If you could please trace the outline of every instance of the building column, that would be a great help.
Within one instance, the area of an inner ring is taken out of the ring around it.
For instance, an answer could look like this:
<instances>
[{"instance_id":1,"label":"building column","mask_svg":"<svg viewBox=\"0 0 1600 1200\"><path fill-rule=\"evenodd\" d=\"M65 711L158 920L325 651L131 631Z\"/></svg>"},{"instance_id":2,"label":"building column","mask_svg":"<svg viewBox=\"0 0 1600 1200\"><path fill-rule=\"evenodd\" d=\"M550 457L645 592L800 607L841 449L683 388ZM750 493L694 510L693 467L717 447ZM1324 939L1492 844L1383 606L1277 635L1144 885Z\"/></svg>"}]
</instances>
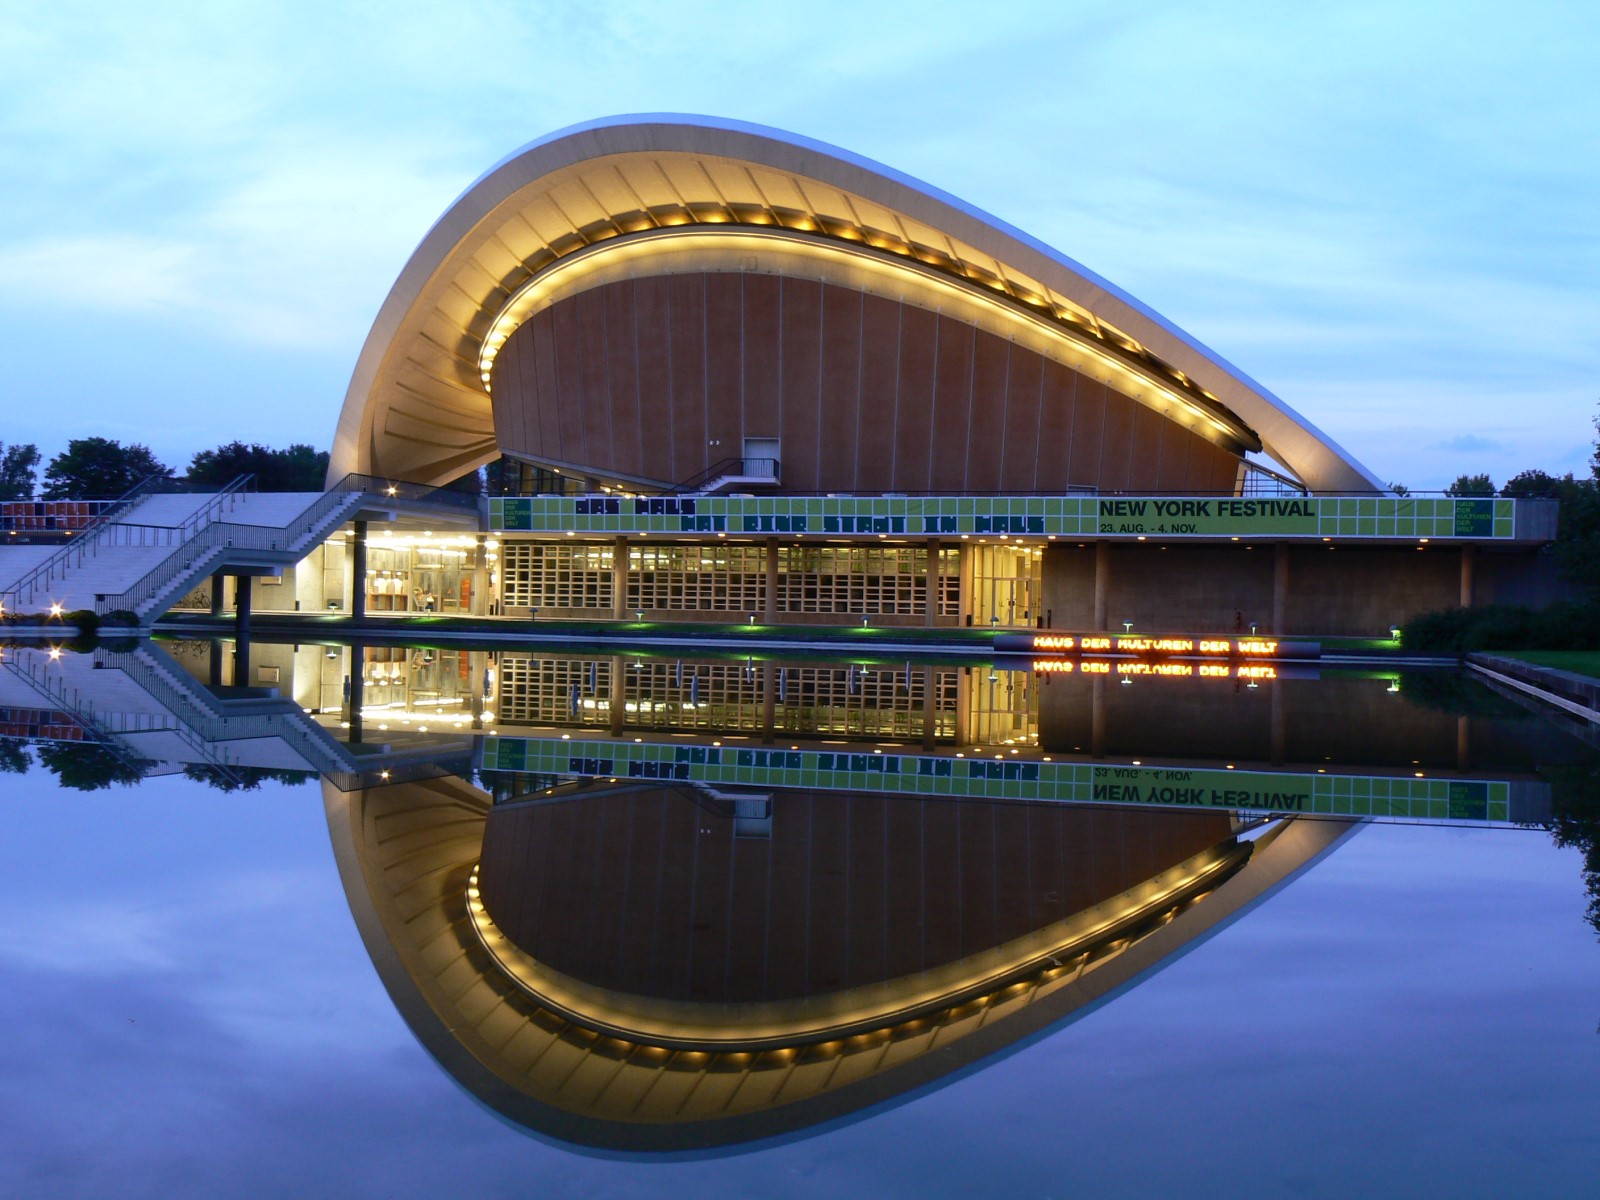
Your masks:
<instances>
[{"instance_id":1,"label":"building column","mask_svg":"<svg viewBox=\"0 0 1600 1200\"><path fill-rule=\"evenodd\" d=\"M925 666L920 669L923 697L922 748L929 753L935 749L936 741L936 680L935 667Z\"/></svg>"},{"instance_id":2,"label":"building column","mask_svg":"<svg viewBox=\"0 0 1600 1200\"><path fill-rule=\"evenodd\" d=\"M351 594L350 617L356 621L363 621L366 616L368 544L368 522L361 520L353 521L351 568Z\"/></svg>"},{"instance_id":3,"label":"building column","mask_svg":"<svg viewBox=\"0 0 1600 1200\"><path fill-rule=\"evenodd\" d=\"M1469 544L1461 547L1460 560L1459 607L1470 608L1474 602L1474 570L1477 546Z\"/></svg>"},{"instance_id":4,"label":"building column","mask_svg":"<svg viewBox=\"0 0 1600 1200\"><path fill-rule=\"evenodd\" d=\"M775 740L776 696L776 663L770 658L763 663L763 720L762 739L764 743L770 744Z\"/></svg>"},{"instance_id":5,"label":"building column","mask_svg":"<svg viewBox=\"0 0 1600 1200\"><path fill-rule=\"evenodd\" d=\"M927 540L926 548L927 560L925 567L924 580L925 626L930 628L936 625L937 621L939 594L939 567L940 541L936 538Z\"/></svg>"},{"instance_id":6,"label":"building column","mask_svg":"<svg viewBox=\"0 0 1600 1200\"><path fill-rule=\"evenodd\" d=\"M211 575L210 610L210 615L214 617L220 617L225 614L226 592L226 574L219 569Z\"/></svg>"},{"instance_id":7,"label":"building column","mask_svg":"<svg viewBox=\"0 0 1600 1200\"><path fill-rule=\"evenodd\" d=\"M770 625L776 623L779 575L779 541L776 537L765 539L765 577L763 622Z\"/></svg>"},{"instance_id":8,"label":"building column","mask_svg":"<svg viewBox=\"0 0 1600 1200\"><path fill-rule=\"evenodd\" d=\"M1097 675L1093 679L1091 686L1091 723L1090 752L1093 757L1099 758L1105 756L1106 728L1106 680L1104 676Z\"/></svg>"},{"instance_id":9,"label":"building column","mask_svg":"<svg viewBox=\"0 0 1600 1200\"><path fill-rule=\"evenodd\" d=\"M1289 585L1289 545L1285 542L1277 542L1274 548L1274 564L1271 632L1280 638L1286 634L1288 589Z\"/></svg>"},{"instance_id":10,"label":"building column","mask_svg":"<svg viewBox=\"0 0 1600 1200\"><path fill-rule=\"evenodd\" d=\"M1270 757L1271 765L1280 767L1284 764L1286 749L1286 719L1285 702L1281 682L1273 681L1270 685Z\"/></svg>"},{"instance_id":11,"label":"building column","mask_svg":"<svg viewBox=\"0 0 1600 1200\"><path fill-rule=\"evenodd\" d=\"M365 650L362 646L351 646L349 654L350 669L346 716L349 723L348 740L351 744L360 744L364 739L363 723Z\"/></svg>"},{"instance_id":12,"label":"building column","mask_svg":"<svg viewBox=\"0 0 1600 1200\"><path fill-rule=\"evenodd\" d=\"M611 674L608 705L610 736L619 737L624 733L626 677L627 664L622 656L614 656L611 660Z\"/></svg>"},{"instance_id":13,"label":"building column","mask_svg":"<svg viewBox=\"0 0 1600 1200\"><path fill-rule=\"evenodd\" d=\"M1095 542L1094 584L1093 595L1093 629L1100 631L1108 630L1108 594L1110 578L1110 543L1104 540Z\"/></svg>"},{"instance_id":14,"label":"building column","mask_svg":"<svg viewBox=\"0 0 1600 1200\"><path fill-rule=\"evenodd\" d=\"M613 541L613 614L616 621L627 620L628 542L626 538L619 536Z\"/></svg>"},{"instance_id":15,"label":"building column","mask_svg":"<svg viewBox=\"0 0 1600 1200\"><path fill-rule=\"evenodd\" d=\"M251 604L253 596L252 578L247 575L237 575L235 579L235 636L242 641L247 640L250 634Z\"/></svg>"},{"instance_id":16,"label":"building column","mask_svg":"<svg viewBox=\"0 0 1600 1200\"><path fill-rule=\"evenodd\" d=\"M473 597L471 608L471 615L486 615L489 611L488 596L487 535L479 533L476 538L475 555L472 579Z\"/></svg>"}]
</instances>

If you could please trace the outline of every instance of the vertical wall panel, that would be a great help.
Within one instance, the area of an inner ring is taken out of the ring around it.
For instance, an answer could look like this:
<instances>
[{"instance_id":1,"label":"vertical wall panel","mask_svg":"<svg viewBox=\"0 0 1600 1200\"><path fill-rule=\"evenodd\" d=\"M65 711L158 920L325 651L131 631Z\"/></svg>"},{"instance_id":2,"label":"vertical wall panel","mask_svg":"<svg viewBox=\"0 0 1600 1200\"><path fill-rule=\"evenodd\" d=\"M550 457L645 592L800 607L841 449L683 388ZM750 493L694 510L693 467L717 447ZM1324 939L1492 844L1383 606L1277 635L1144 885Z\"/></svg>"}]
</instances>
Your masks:
<instances>
[{"instance_id":1,"label":"vertical wall panel","mask_svg":"<svg viewBox=\"0 0 1600 1200\"><path fill-rule=\"evenodd\" d=\"M1161 463L1162 426L1173 426L1171 422L1147 406L1134 404L1134 428L1129 479L1130 490L1143 491L1155 490L1162 478ZM1168 486L1181 487L1181 480Z\"/></svg>"},{"instance_id":2,"label":"vertical wall panel","mask_svg":"<svg viewBox=\"0 0 1600 1200\"><path fill-rule=\"evenodd\" d=\"M1036 454L1035 487L1041 490L1066 490L1070 484L1079 482L1072 472L1074 444L1079 431L1076 422L1080 376L1055 362L1044 361L1042 365L1039 410L1037 417L1038 438Z\"/></svg>"},{"instance_id":3,"label":"vertical wall panel","mask_svg":"<svg viewBox=\"0 0 1600 1200\"><path fill-rule=\"evenodd\" d=\"M990 333L979 331L975 334L972 379L972 401L968 416L968 450L962 487L976 490L992 490L992 481L999 479L1008 405L1007 401L1009 342ZM1026 488L1026 483L1017 483L1018 487Z\"/></svg>"},{"instance_id":4,"label":"vertical wall panel","mask_svg":"<svg viewBox=\"0 0 1600 1200\"><path fill-rule=\"evenodd\" d=\"M824 288L821 334L822 376L817 487L824 490L852 490L857 486L855 442L860 398L862 293L838 287Z\"/></svg>"},{"instance_id":5,"label":"vertical wall panel","mask_svg":"<svg viewBox=\"0 0 1600 1200\"><path fill-rule=\"evenodd\" d=\"M1128 488L1130 459L1133 443L1135 402L1107 388L1105 394L1105 421L1099 472L1100 486L1107 490L1124 490Z\"/></svg>"},{"instance_id":6,"label":"vertical wall panel","mask_svg":"<svg viewBox=\"0 0 1600 1200\"><path fill-rule=\"evenodd\" d=\"M705 277L691 275L669 277L668 284L671 366L672 416L670 431L673 453L672 480L681 481L701 470L705 463L738 452L727 447L708 448L706 426L706 338Z\"/></svg>"},{"instance_id":7,"label":"vertical wall panel","mask_svg":"<svg viewBox=\"0 0 1600 1200\"><path fill-rule=\"evenodd\" d=\"M850 882L846 986L861 986L884 979L887 943L900 932L892 929L888 924L885 871L887 798L862 796L849 802L847 837L849 856L847 875Z\"/></svg>"},{"instance_id":8,"label":"vertical wall panel","mask_svg":"<svg viewBox=\"0 0 1600 1200\"><path fill-rule=\"evenodd\" d=\"M896 400L895 443L892 484L894 490L925 491L931 487L932 471L931 453L935 364L937 349L938 317L920 308L904 307L902 313L899 346L899 381Z\"/></svg>"},{"instance_id":9,"label":"vertical wall panel","mask_svg":"<svg viewBox=\"0 0 1600 1200\"><path fill-rule=\"evenodd\" d=\"M938 318L938 341L934 389L931 488L940 491L961 491L965 484L975 328L942 316Z\"/></svg>"},{"instance_id":10,"label":"vertical wall panel","mask_svg":"<svg viewBox=\"0 0 1600 1200\"><path fill-rule=\"evenodd\" d=\"M610 417L607 346L605 324L606 308L603 293L595 290L576 296L573 305L576 312L581 421L584 455L580 461L591 463L612 454L613 436Z\"/></svg>"},{"instance_id":11,"label":"vertical wall panel","mask_svg":"<svg viewBox=\"0 0 1600 1200\"><path fill-rule=\"evenodd\" d=\"M670 451L671 400L669 339L665 335L668 319L666 281L660 277L635 281L636 309L635 318L642 440L645 465L644 476L668 482L676 482L684 476L674 474Z\"/></svg>"},{"instance_id":12,"label":"vertical wall panel","mask_svg":"<svg viewBox=\"0 0 1600 1200\"><path fill-rule=\"evenodd\" d=\"M863 486L889 486L893 467L901 305L883 298L867 294L864 299L860 397L854 454L856 476Z\"/></svg>"},{"instance_id":13,"label":"vertical wall panel","mask_svg":"<svg viewBox=\"0 0 1600 1200\"><path fill-rule=\"evenodd\" d=\"M785 487L797 490L814 490L818 476L818 416L820 361L818 335L821 319L821 283L786 278L783 282L781 339L782 377L782 422L781 445Z\"/></svg>"},{"instance_id":14,"label":"vertical wall panel","mask_svg":"<svg viewBox=\"0 0 1600 1200\"><path fill-rule=\"evenodd\" d=\"M707 439L717 439L721 445L710 449L712 459L742 454L743 425L742 398L744 343L742 324L742 276L738 274L714 274L706 277L706 353Z\"/></svg>"},{"instance_id":15,"label":"vertical wall panel","mask_svg":"<svg viewBox=\"0 0 1600 1200\"><path fill-rule=\"evenodd\" d=\"M1073 409L1069 470L1072 484L1101 485L1101 469L1107 401L1107 390L1104 385L1085 376L1076 376L1076 402Z\"/></svg>"},{"instance_id":16,"label":"vertical wall panel","mask_svg":"<svg viewBox=\"0 0 1600 1200\"><path fill-rule=\"evenodd\" d=\"M553 310L540 314L532 323L532 366L535 378L536 412L540 444L553 459L564 460L560 413L565 406L557 382L555 315Z\"/></svg>"},{"instance_id":17,"label":"vertical wall panel","mask_svg":"<svg viewBox=\"0 0 1600 1200\"><path fill-rule=\"evenodd\" d=\"M1005 486L1031 492L1040 488L1036 473L1039 451L1041 386L1045 359L1011 342L1008 348L1008 380L1002 457L998 477L1005 481Z\"/></svg>"},{"instance_id":18,"label":"vertical wall panel","mask_svg":"<svg viewBox=\"0 0 1600 1200\"><path fill-rule=\"evenodd\" d=\"M553 307L552 337L554 372L552 395L558 398L556 416L563 459L575 463L589 462L584 440L577 304L573 303Z\"/></svg>"},{"instance_id":19,"label":"vertical wall panel","mask_svg":"<svg viewBox=\"0 0 1600 1200\"><path fill-rule=\"evenodd\" d=\"M743 277L742 299L744 340L743 373L744 437L780 437L780 314L781 280L771 275L749 274Z\"/></svg>"},{"instance_id":20,"label":"vertical wall panel","mask_svg":"<svg viewBox=\"0 0 1600 1200\"><path fill-rule=\"evenodd\" d=\"M634 319L635 315L634 283L630 280L610 285L604 289L606 300L606 344L613 461L615 469L625 474L645 475L643 440L640 422L639 383Z\"/></svg>"}]
</instances>

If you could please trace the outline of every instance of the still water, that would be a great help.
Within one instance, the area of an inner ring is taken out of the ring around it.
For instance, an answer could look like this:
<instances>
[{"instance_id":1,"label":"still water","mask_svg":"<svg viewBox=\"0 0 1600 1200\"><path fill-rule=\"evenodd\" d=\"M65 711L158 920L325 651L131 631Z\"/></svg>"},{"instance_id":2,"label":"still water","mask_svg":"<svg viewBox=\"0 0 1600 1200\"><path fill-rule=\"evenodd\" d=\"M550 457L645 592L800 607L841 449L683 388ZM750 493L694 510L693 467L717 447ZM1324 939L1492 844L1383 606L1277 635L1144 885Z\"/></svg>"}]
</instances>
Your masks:
<instances>
[{"instance_id":1,"label":"still water","mask_svg":"<svg viewBox=\"0 0 1600 1200\"><path fill-rule=\"evenodd\" d=\"M201 642L112 647L81 655L10 646L0 662L3 788L0 1193L19 1196L1028 1195L1591 1195L1600 1146L1600 962L1582 847L1595 829L1595 751L1577 733L1454 673L1319 671L1264 681L1050 677L1027 664L680 658L415 647L237 646Z\"/></svg>"}]
</instances>

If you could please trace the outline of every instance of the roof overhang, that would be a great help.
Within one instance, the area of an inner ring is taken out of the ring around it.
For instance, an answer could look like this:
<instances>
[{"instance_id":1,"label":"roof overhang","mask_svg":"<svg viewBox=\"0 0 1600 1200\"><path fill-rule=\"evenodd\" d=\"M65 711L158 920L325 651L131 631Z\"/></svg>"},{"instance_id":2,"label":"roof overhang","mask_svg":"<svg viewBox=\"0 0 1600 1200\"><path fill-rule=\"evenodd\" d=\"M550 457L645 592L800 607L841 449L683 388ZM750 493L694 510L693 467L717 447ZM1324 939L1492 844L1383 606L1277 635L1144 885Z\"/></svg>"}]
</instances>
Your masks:
<instances>
[{"instance_id":1,"label":"roof overhang","mask_svg":"<svg viewBox=\"0 0 1600 1200\"><path fill-rule=\"evenodd\" d=\"M678 226L767 226L855 243L964 281L1061 328L1083 346L1097 346L1165 387L1240 423L1272 457L1314 491L1378 492L1383 487L1369 471L1275 396L1146 306L1050 247L938 189L843 150L765 127L698 116L651 115L607 118L553 133L513 153L472 184L429 231L396 280L361 351L336 432L329 477L359 470L440 483L496 456L493 417L484 377L496 343L510 333L503 316L536 277L564 258L615 239Z\"/></svg>"}]
</instances>

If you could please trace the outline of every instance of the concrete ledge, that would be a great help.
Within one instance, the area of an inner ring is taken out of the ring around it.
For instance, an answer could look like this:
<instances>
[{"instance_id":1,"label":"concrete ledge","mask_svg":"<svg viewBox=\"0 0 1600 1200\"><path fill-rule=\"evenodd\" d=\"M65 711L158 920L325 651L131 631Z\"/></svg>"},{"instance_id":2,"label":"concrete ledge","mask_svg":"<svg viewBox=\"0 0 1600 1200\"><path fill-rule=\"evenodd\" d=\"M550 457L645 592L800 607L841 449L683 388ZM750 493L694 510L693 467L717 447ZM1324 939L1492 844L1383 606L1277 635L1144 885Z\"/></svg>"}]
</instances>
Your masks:
<instances>
[{"instance_id":1,"label":"concrete ledge","mask_svg":"<svg viewBox=\"0 0 1600 1200\"><path fill-rule=\"evenodd\" d=\"M1474 652L1467 655L1467 664L1470 668L1499 682L1594 723L1600 724L1600 680L1565 671L1499 655Z\"/></svg>"}]
</instances>

